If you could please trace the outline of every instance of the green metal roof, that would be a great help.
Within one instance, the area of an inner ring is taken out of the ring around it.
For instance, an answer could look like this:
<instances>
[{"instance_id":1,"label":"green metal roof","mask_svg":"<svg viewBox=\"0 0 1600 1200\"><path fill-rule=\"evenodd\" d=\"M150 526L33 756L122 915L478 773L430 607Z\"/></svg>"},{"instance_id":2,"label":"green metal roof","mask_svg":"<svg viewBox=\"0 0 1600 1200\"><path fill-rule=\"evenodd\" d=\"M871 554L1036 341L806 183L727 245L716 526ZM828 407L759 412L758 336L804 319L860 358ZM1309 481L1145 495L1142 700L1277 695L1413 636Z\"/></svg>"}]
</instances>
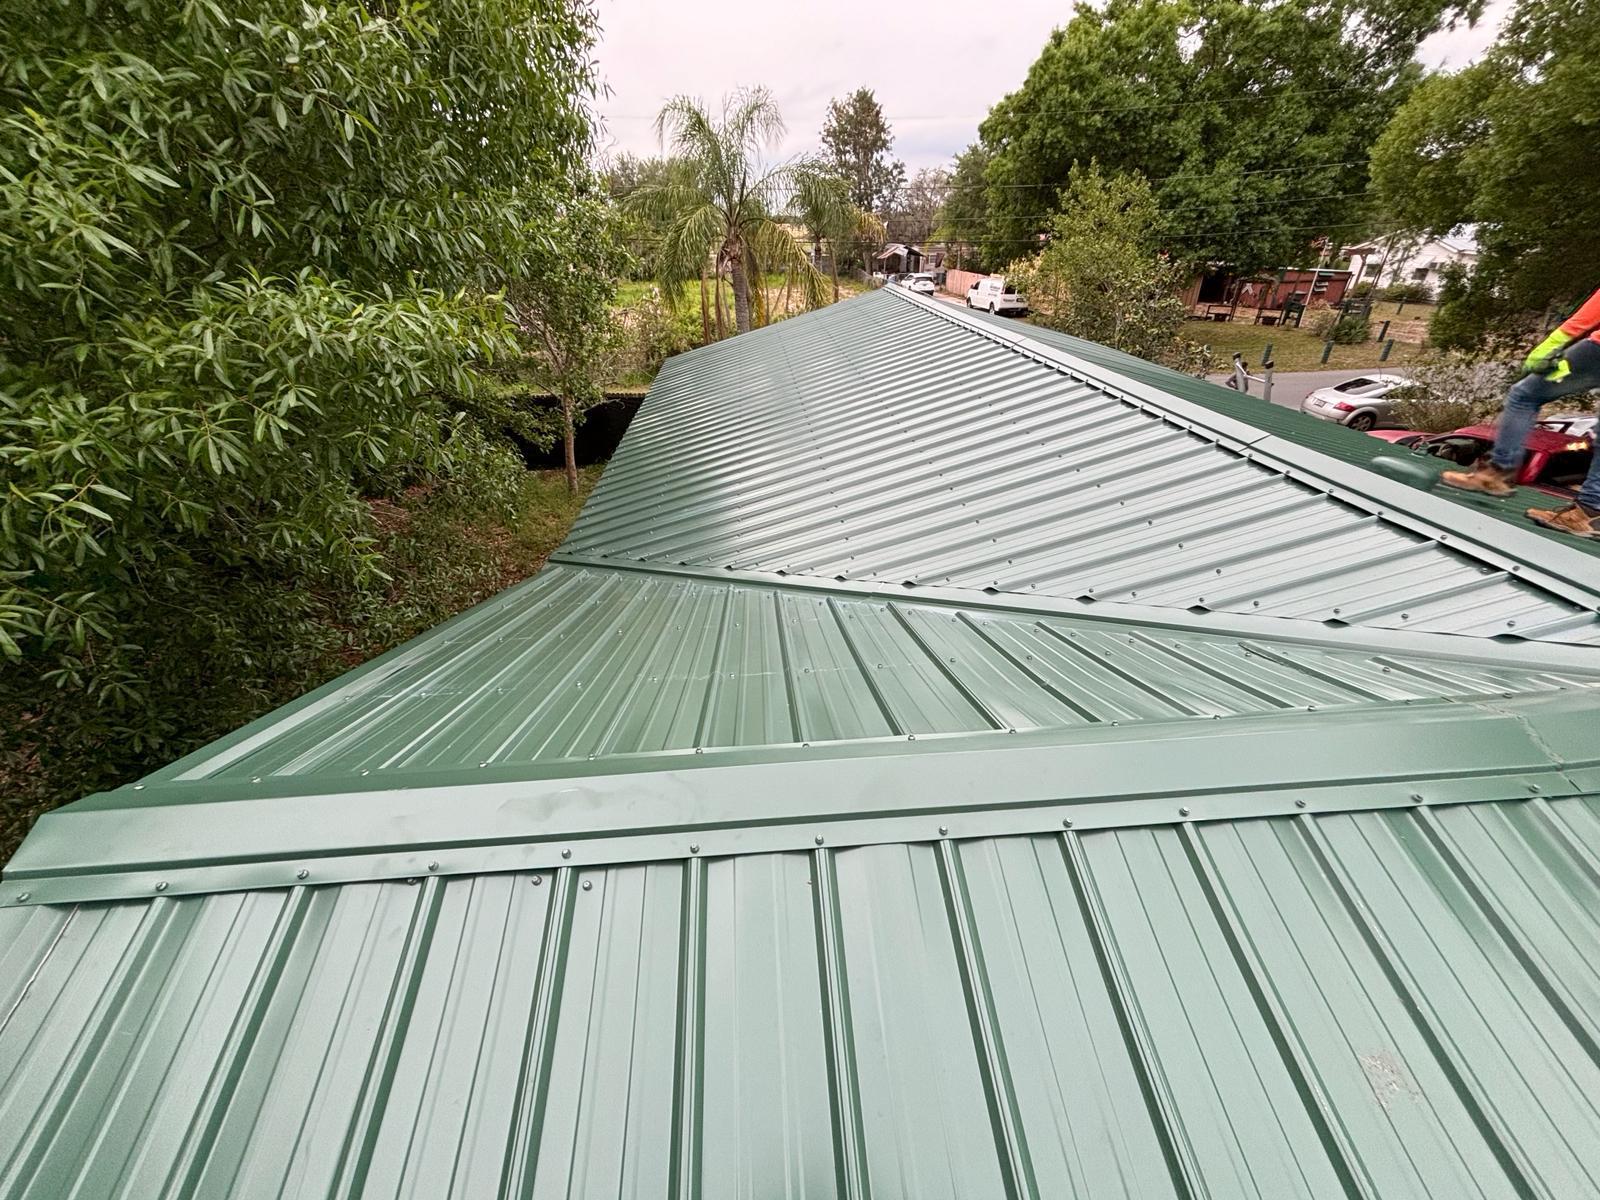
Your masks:
<instances>
[{"instance_id":1,"label":"green metal roof","mask_svg":"<svg viewBox=\"0 0 1600 1200\"><path fill-rule=\"evenodd\" d=\"M0 1197L876 1197L1561 1198L1600 1193L1600 757L1588 557L1212 412L1174 386L884 291L672 360L563 552L538 577L146 779L44 816L0 880ZM1175 468L1252 500L1236 510L1169 496ZM1140 529L1170 537L1192 503L1206 515L1177 555ZM989 537L1027 567L998 576Z\"/></svg>"},{"instance_id":2,"label":"green metal roof","mask_svg":"<svg viewBox=\"0 0 1600 1200\"><path fill-rule=\"evenodd\" d=\"M1376 459L1399 459L1437 474L1452 467L1450 462L1423 456L1332 422L1320 420L1301 413L1196 377L1046 327L1029 325L1026 335L1049 347L1142 382L1330 458L1363 468ZM1530 488L1520 487L1506 498L1439 488L1435 494L1474 513L1485 513L1510 523L1518 533L1529 532L1553 542L1563 549L1600 556L1600 542L1577 539L1544 529L1526 518L1528 508L1550 508L1551 496ZM973 318L993 328L1014 333L1018 325L1011 319L975 312Z\"/></svg>"}]
</instances>

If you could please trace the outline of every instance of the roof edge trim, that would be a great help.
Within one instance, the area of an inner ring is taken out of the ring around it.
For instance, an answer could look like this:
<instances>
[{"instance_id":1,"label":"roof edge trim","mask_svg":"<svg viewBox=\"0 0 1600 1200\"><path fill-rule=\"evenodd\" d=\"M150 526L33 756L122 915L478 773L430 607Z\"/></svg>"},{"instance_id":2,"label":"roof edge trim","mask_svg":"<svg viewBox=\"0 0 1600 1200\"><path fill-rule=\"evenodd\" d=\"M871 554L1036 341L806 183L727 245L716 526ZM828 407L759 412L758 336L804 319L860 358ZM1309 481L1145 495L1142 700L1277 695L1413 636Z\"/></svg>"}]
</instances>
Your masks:
<instances>
[{"instance_id":1,"label":"roof edge trim","mask_svg":"<svg viewBox=\"0 0 1600 1200\"><path fill-rule=\"evenodd\" d=\"M1401 723L1389 711L1351 710L1174 725L1104 729L1074 740L987 736L982 746L874 747L875 753L817 759L787 753L759 763L725 764L710 755L648 773L256 799L224 799L112 808L74 805L44 815L6 872L0 904L49 904L446 874L451 875L898 842L1024 834L1067 827L1093 829L1584 794L1600 780L1600 760L1590 743L1593 697L1559 693L1510 700L1421 706ZM761 795L769 816L751 817L750 796ZM1351 745L1363 747L1359 773L1351 773Z\"/></svg>"}]
</instances>

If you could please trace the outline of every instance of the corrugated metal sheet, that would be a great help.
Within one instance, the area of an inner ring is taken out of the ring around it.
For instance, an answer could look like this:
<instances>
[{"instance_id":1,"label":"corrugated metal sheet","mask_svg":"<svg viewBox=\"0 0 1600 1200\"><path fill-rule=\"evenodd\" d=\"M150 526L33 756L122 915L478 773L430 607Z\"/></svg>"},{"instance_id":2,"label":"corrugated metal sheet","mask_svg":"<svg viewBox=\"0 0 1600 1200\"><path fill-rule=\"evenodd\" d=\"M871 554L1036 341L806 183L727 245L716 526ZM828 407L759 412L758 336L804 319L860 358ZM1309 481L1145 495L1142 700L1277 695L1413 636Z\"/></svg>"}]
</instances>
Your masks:
<instances>
[{"instance_id":1,"label":"corrugated metal sheet","mask_svg":"<svg viewBox=\"0 0 1600 1200\"><path fill-rule=\"evenodd\" d=\"M1530 802L781 854L0 912L0 1195L14 1198L562 1196L1245 1198L1576 1198L1600 1192L1600 872L1600 808L1593 799Z\"/></svg>"},{"instance_id":2,"label":"corrugated metal sheet","mask_svg":"<svg viewBox=\"0 0 1600 1200\"><path fill-rule=\"evenodd\" d=\"M1559 550L1447 549L1406 504L1384 518L1245 457L1244 443L1070 373L903 298L876 295L681 358L664 376L561 561L535 579L140 783L48 814L23 846L0 893L0 1198L260 1197L917 1197L1562 1200L1600 1193L1600 780L1591 656L1580 579L1558 581Z\"/></svg>"},{"instance_id":3,"label":"corrugated metal sheet","mask_svg":"<svg viewBox=\"0 0 1600 1200\"><path fill-rule=\"evenodd\" d=\"M1100 364L1075 359L1076 378L991 336L964 314L938 311L886 290L669 361L562 552L568 556L999 592L1468 634L1600 643L1592 598L1569 600L1515 577L1522 567L1442 544L1437 532L1407 528L1379 507L1330 496L1330 484L1309 474L1298 480L1243 446L1164 419L1158 402L1139 406L1096 378Z\"/></svg>"},{"instance_id":4,"label":"corrugated metal sheet","mask_svg":"<svg viewBox=\"0 0 1600 1200\"><path fill-rule=\"evenodd\" d=\"M1414 456L1409 450L1262 399L1259 384L1251 396L1046 327L1029 324L1025 330L1029 338L1108 371L1144 382L1182 399L1338 461L1365 468L1375 459L1393 458L1441 471L1453 464ZM1525 512L1531 507L1550 508L1552 497L1531 488L1520 488L1504 499L1439 487L1433 494L1472 513L1487 513L1509 523L1519 536L1528 534L1551 541L1561 552L1600 556L1600 541L1582 540L1544 530L1526 519ZM972 318L1002 334L1014 335L1019 327L1012 319L975 312ZM1196 340L1204 341L1204 332L1193 331Z\"/></svg>"},{"instance_id":5,"label":"corrugated metal sheet","mask_svg":"<svg viewBox=\"0 0 1600 1200\"><path fill-rule=\"evenodd\" d=\"M1096 620L804 591L554 564L535 578L416 642L379 669L347 676L302 705L280 711L152 778L235 780L271 776L309 777L333 788L351 777L459 770L467 783L481 767L609 758L696 748L744 748L1246 715L1298 708L1393 704L1591 687L1600 682L1600 663L1543 667L1450 655L1448 638L1433 655L1395 650L1343 650L1311 642L1114 626Z\"/></svg>"}]
</instances>

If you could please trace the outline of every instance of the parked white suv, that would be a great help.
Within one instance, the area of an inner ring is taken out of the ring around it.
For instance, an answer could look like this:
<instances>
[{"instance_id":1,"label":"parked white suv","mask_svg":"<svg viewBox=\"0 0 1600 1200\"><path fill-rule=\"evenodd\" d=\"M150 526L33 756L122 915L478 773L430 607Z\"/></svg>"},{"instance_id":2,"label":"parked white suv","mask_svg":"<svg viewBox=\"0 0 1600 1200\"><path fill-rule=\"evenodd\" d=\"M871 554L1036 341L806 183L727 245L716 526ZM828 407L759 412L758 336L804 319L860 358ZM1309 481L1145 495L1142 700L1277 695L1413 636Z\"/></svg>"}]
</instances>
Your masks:
<instances>
[{"instance_id":1,"label":"parked white suv","mask_svg":"<svg viewBox=\"0 0 1600 1200\"><path fill-rule=\"evenodd\" d=\"M969 289L966 296L967 307L986 310L991 313L1027 313L1027 304L1025 299L1002 277L991 277L980 280Z\"/></svg>"},{"instance_id":2,"label":"parked white suv","mask_svg":"<svg viewBox=\"0 0 1600 1200\"><path fill-rule=\"evenodd\" d=\"M916 293L932 296L936 291L936 284L932 275L928 273L916 273L902 278L902 285Z\"/></svg>"}]
</instances>

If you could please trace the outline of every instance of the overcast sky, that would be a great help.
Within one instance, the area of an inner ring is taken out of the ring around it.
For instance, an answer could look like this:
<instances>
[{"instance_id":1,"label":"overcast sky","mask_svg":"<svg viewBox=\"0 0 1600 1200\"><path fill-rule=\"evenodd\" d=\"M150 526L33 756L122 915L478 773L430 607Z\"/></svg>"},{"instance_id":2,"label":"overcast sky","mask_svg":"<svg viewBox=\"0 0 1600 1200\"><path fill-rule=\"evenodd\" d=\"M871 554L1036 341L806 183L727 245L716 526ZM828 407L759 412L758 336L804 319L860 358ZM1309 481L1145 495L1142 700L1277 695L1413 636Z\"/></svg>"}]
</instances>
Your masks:
<instances>
[{"instance_id":1,"label":"overcast sky","mask_svg":"<svg viewBox=\"0 0 1600 1200\"><path fill-rule=\"evenodd\" d=\"M1071 5L1060 0L926 0L873 3L868 0L811 0L807 3L775 4L761 0L598 0L603 31L598 57L603 80L612 93L602 101L609 150L658 153L652 122L664 99L681 92L700 96L715 106L724 94L741 85L765 84L774 92L790 132L777 157L814 150L828 100L864 85L875 90L896 135L893 153L912 169L944 163L976 138L977 126L992 103L1020 85L1051 30L1070 18ZM1431 66L1461 67L1483 53L1512 0L1491 0L1478 27L1439 34L1423 45L1423 59Z\"/></svg>"}]
</instances>

